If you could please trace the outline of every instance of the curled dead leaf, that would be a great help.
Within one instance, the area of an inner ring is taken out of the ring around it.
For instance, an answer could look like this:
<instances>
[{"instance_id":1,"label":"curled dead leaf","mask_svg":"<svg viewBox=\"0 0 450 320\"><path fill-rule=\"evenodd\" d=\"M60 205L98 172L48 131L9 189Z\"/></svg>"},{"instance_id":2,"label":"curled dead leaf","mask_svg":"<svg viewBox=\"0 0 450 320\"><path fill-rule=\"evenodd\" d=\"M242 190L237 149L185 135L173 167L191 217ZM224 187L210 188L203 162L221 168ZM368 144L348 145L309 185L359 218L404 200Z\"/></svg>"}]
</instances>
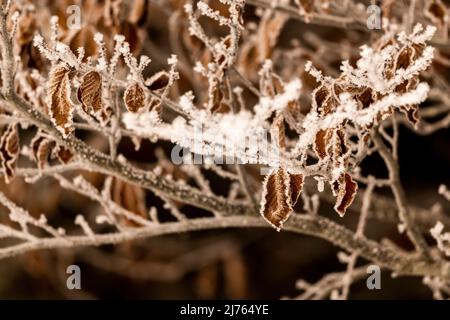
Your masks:
<instances>
[{"instance_id":1,"label":"curled dead leaf","mask_svg":"<svg viewBox=\"0 0 450 320\"><path fill-rule=\"evenodd\" d=\"M158 93L163 94L163 93L167 88L169 84L170 79L169 74L165 71L160 71L145 81L145 84L147 88L156 93ZM149 106L149 110L155 110L159 112L160 112L161 101L162 100L157 97L152 96L150 99L148 106Z\"/></svg>"},{"instance_id":2,"label":"curled dead leaf","mask_svg":"<svg viewBox=\"0 0 450 320\"><path fill-rule=\"evenodd\" d=\"M15 174L15 169L17 160L19 156L20 148L20 142L19 137L18 128L17 124L10 124L5 130L2 135L0 139L0 160L4 175L5 182L8 183L14 178Z\"/></svg>"},{"instance_id":3,"label":"curled dead leaf","mask_svg":"<svg viewBox=\"0 0 450 320\"><path fill-rule=\"evenodd\" d=\"M322 159L324 159L329 153L328 149L332 135L332 130L330 129L322 129L317 132L315 139L314 148L314 149L317 155Z\"/></svg>"},{"instance_id":4,"label":"curled dead leaf","mask_svg":"<svg viewBox=\"0 0 450 320\"><path fill-rule=\"evenodd\" d=\"M444 3L440 0L429 0L426 6L425 13L426 16L444 32L445 32L445 38L447 35L447 27L449 16L447 8Z\"/></svg>"},{"instance_id":5,"label":"curled dead leaf","mask_svg":"<svg viewBox=\"0 0 450 320\"><path fill-rule=\"evenodd\" d=\"M69 162L70 162L74 155L73 154L70 150L64 147L65 146L58 145L54 150L54 155L61 163L66 164Z\"/></svg>"},{"instance_id":6,"label":"curled dead leaf","mask_svg":"<svg viewBox=\"0 0 450 320\"><path fill-rule=\"evenodd\" d=\"M169 74L165 71L160 71L148 79L147 79L145 83L146 85L150 90L159 92L165 89L169 83Z\"/></svg>"},{"instance_id":7,"label":"curled dead leaf","mask_svg":"<svg viewBox=\"0 0 450 320\"><path fill-rule=\"evenodd\" d=\"M38 167L41 171L45 166L47 163L48 157L54 145L54 141L51 140L38 134L38 135L35 136L31 142L31 149L33 157L38 166Z\"/></svg>"},{"instance_id":8,"label":"curled dead leaf","mask_svg":"<svg viewBox=\"0 0 450 320\"><path fill-rule=\"evenodd\" d=\"M339 181L335 181L333 184L333 191L336 197L336 203L334 207L335 211L339 214L340 218L344 216L348 207L352 204L356 195L358 187L357 183L353 179L350 174L346 173L340 177Z\"/></svg>"},{"instance_id":9,"label":"curled dead leaf","mask_svg":"<svg viewBox=\"0 0 450 320\"><path fill-rule=\"evenodd\" d=\"M150 4L150 0L135 0L130 3L131 8L129 8L128 18L127 18L130 23L135 24L139 24L143 23L146 19Z\"/></svg>"},{"instance_id":10,"label":"curled dead leaf","mask_svg":"<svg viewBox=\"0 0 450 320\"><path fill-rule=\"evenodd\" d=\"M414 49L410 46L407 46L400 50L395 60L395 70L401 69L405 69L409 67L412 64L415 53Z\"/></svg>"},{"instance_id":11,"label":"curled dead leaf","mask_svg":"<svg viewBox=\"0 0 450 320\"><path fill-rule=\"evenodd\" d=\"M356 97L357 99L360 104L361 108L368 108L374 101L372 94L372 89L370 88L364 88L362 92L361 93L356 95Z\"/></svg>"},{"instance_id":12,"label":"curled dead leaf","mask_svg":"<svg viewBox=\"0 0 450 320\"><path fill-rule=\"evenodd\" d=\"M311 14L314 8L314 1L312 0L298 0L296 2L299 7L301 15L302 14Z\"/></svg>"},{"instance_id":13,"label":"curled dead leaf","mask_svg":"<svg viewBox=\"0 0 450 320\"><path fill-rule=\"evenodd\" d=\"M321 110L322 106L326 100L327 99L328 99L330 95L329 90L326 86L322 85L315 89L312 94L313 96L313 105L318 113L321 114Z\"/></svg>"},{"instance_id":14,"label":"curled dead leaf","mask_svg":"<svg viewBox=\"0 0 450 320\"><path fill-rule=\"evenodd\" d=\"M292 174L282 167L280 167L267 175L263 183L263 188L261 202L261 208L260 213L267 222L279 231L284 223L290 216L302 190L304 181L304 176L301 174Z\"/></svg>"},{"instance_id":15,"label":"curled dead leaf","mask_svg":"<svg viewBox=\"0 0 450 320\"><path fill-rule=\"evenodd\" d=\"M286 139L284 121L284 117L280 113L275 119L273 124L271 125L273 126L272 131L279 147L284 149L286 146Z\"/></svg>"},{"instance_id":16,"label":"curled dead leaf","mask_svg":"<svg viewBox=\"0 0 450 320\"><path fill-rule=\"evenodd\" d=\"M49 75L48 95L50 100L50 104L49 113L52 120L56 127L61 133L65 137L73 131L72 122L73 106L70 100L70 90L69 69L62 65L59 65L52 68Z\"/></svg>"},{"instance_id":17,"label":"curled dead leaf","mask_svg":"<svg viewBox=\"0 0 450 320\"><path fill-rule=\"evenodd\" d=\"M230 106L226 103L226 100L222 91L222 90L218 84L214 89L212 93L212 98L210 111L213 113L226 113L230 111L231 110Z\"/></svg>"},{"instance_id":18,"label":"curled dead leaf","mask_svg":"<svg viewBox=\"0 0 450 320\"><path fill-rule=\"evenodd\" d=\"M333 165L338 166L342 163L347 164L346 161L347 162L349 155L350 148L347 142L347 137L345 132L342 127L333 131L333 136L332 157Z\"/></svg>"},{"instance_id":19,"label":"curled dead leaf","mask_svg":"<svg viewBox=\"0 0 450 320\"><path fill-rule=\"evenodd\" d=\"M102 77L97 71L91 71L84 75L81 85L78 89L77 94L78 99L81 103L84 111L89 114L93 115L102 120L101 116L103 111L102 94Z\"/></svg>"},{"instance_id":20,"label":"curled dead leaf","mask_svg":"<svg viewBox=\"0 0 450 320\"><path fill-rule=\"evenodd\" d=\"M86 57L91 56L95 56L98 50L94 39L93 41L96 30L94 26L90 25L86 25L74 33L68 33L66 39L64 39L69 45L72 51L76 52L76 50L80 47L84 48Z\"/></svg>"},{"instance_id":21,"label":"curled dead leaf","mask_svg":"<svg viewBox=\"0 0 450 320\"><path fill-rule=\"evenodd\" d=\"M114 179L114 182L112 192L112 199L118 204L127 210L141 217L145 218L147 217L146 213L145 196L145 191L141 188L137 186L127 183L119 179ZM123 218L123 223L128 226L139 226L136 222Z\"/></svg>"},{"instance_id":22,"label":"curled dead leaf","mask_svg":"<svg viewBox=\"0 0 450 320\"><path fill-rule=\"evenodd\" d=\"M288 16L285 14L277 12L272 12L268 10L261 20L258 31L258 35L256 43L257 48L258 60L259 63L263 63L267 59L271 58L273 50L277 43L279 37L283 28L288 20Z\"/></svg>"},{"instance_id":23,"label":"curled dead leaf","mask_svg":"<svg viewBox=\"0 0 450 320\"><path fill-rule=\"evenodd\" d=\"M137 112L145 106L146 95L145 94L144 90L141 85L137 83L133 83L126 88L124 95L124 101L126 106L129 111L133 112Z\"/></svg>"}]
</instances>

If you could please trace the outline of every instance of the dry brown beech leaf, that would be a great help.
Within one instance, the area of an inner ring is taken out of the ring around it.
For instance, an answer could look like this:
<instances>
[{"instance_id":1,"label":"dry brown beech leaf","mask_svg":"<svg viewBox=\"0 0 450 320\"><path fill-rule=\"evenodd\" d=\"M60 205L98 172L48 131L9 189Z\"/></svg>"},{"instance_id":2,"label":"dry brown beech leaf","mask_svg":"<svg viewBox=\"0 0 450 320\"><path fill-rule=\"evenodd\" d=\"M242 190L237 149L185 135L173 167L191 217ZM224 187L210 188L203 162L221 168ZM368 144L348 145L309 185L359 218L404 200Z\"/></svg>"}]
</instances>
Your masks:
<instances>
[{"instance_id":1,"label":"dry brown beech leaf","mask_svg":"<svg viewBox=\"0 0 450 320\"><path fill-rule=\"evenodd\" d=\"M156 73L151 77L146 80L145 84L148 89L156 93L163 93L166 89L169 84L169 80L170 80L169 74L165 71L161 71ZM153 96L150 99L149 106L149 110L155 110L159 112L160 112L161 99Z\"/></svg>"},{"instance_id":2,"label":"dry brown beech leaf","mask_svg":"<svg viewBox=\"0 0 450 320\"><path fill-rule=\"evenodd\" d=\"M352 204L356 195L358 189L358 185L352 178L350 174L346 173L341 177L340 181L336 181L335 184L337 188L335 191L337 199L336 198L336 203L334 207L335 211L339 214L340 218L344 216L348 207Z\"/></svg>"},{"instance_id":3,"label":"dry brown beech leaf","mask_svg":"<svg viewBox=\"0 0 450 320\"><path fill-rule=\"evenodd\" d=\"M156 73L148 79L147 79L145 84L150 90L155 91L161 91L165 89L169 83L169 78L170 80L169 74L165 71L161 71Z\"/></svg>"},{"instance_id":4,"label":"dry brown beech leaf","mask_svg":"<svg viewBox=\"0 0 450 320\"><path fill-rule=\"evenodd\" d=\"M322 159L323 159L329 154L329 150L330 142L332 135L332 130L330 129L322 129L317 132L315 139L314 148L314 149L317 155Z\"/></svg>"},{"instance_id":5,"label":"dry brown beech leaf","mask_svg":"<svg viewBox=\"0 0 450 320\"><path fill-rule=\"evenodd\" d=\"M291 202L293 207L295 206L299 198L302 191L304 182L304 178L303 174L293 174L289 173L290 181Z\"/></svg>"},{"instance_id":6,"label":"dry brown beech leaf","mask_svg":"<svg viewBox=\"0 0 450 320\"><path fill-rule=\"evenodd\" d=\"M60 65L52 68L49 75L48 95L50 99L50 106L49 111L51 119L61 133L65 137L71 133L73 129L72 124L73 105L70 100L70 90L69 69L64 66Z\"/></svg>"},{"instance_id":7,"label":"dry brown beech leaf","mask_svg":"<svg viewBox=\"0 0 450 320\"><path fill-rule=\"evenodd\" d=\"M66 164L73 158L73 153L68 149L60 145L58 145L54 150L53 154L61 163Z\"/></svg>"},{"instance_id":8,"label":"dry brown beech leaf","mask_svg":"<svg viewBox=\"0 0 450 320\"><path fill-rule=\"evenodd\" d=\"M82 105L83 109L86 113L94 115L101 120L101 115L103 110L102 95L102 77L97 71L91 71L84 75L82 82L77 92L77 96Z\"/></svg>"},{"instance_id":9,"label":"dry brown beech leaf","mask_svg":"<svg viewBox=\"0 0 450 320\"><path fill-rule=\"evenodd\" d=\"M114 202L115 202L127 210L141 217L146 218L145 192L143 189L137 186L127 183L122 180L115 178L112 190L112 198ZM138 226L140 225L131 220L124 218L123 223L128 226Z\"/></svg>"},{"instance_id":10,"label":"dry brown beech leaf","mask_svg":"<svg viewBox=\"0 0 450 320\"><path fill-rule=\"evenodd\" d=\"M261 208L260 213L267 222L279 231L281 230L283 224L290 216L302 190L304 180L304 176L301 174L292 174L282 167L279 167L266 176L263 185Z\"/></svg>"},{"instance_id":11,"label":"dry brown beech leaf","mask_svg":"<svg viewBox=\"0 0 450 320\"><path fill-rule=\"evenodd\" d=\"M372 94L372 89L370 88L364 88L361 93L357 94L356 97L361 106L361 108L368 108L374 101Z\"/></svg>"},{"instance_id":12,"label":"dry brown beech leaf","mask_svg":"<svg viewBox=\"0 0 450 320\"><path fill-rule=\"evenodd\" d=\"M298 0L296 1L300 8L300 12L306 14L310 13L313 11L314 7L314 1L312 0Z\"/></svg>"},{"instance_id":13,"label":"dry brown beech leaf","mask_svg":"<svg viewBox=\"0 0 450 320\"><path fill-rule=\"evenodd\" d=\"M414 126L415 126L416 128L420 121L419 107L417 104L415 105L402 106L401 111L405 113L409 122Z\"/></svg>"},{"instance_id":14,"label":"dry brown beech leaf","mask_svg":"<svg viewBox=\"0 0 450 320\"><path fill-rule=\"evenodd\" d=\"M5 182L8 183L14 178L15 174L15 170L16 162L18 158L20 149L18 128L17 124L10 124L3 133L0 139L0 160L1 164L4 174Z\"/></svg>"},{"instance_id":15,"label":"dry brown beech leaf","mask_svg":"<svg viewBox=\"0 0 450 320\"><path fill-rule=\"evenodd\" d=\"M324 85L321 85L313 91L312 96L313 94L313 105L316 111L321 115L322 115L322 107L326 100L330 97L330 93L328 88Z\"/></svg>"},{"instance_id":16,"label":"dry brown beech leaf","mask_svg":"<svg viewBox=\"0 0 450 320\"><path fill-rule=\"evenodd\" d=\"M124 95L124 101L126 106L129 111L133 112L137 112L142 108L144 107L146 98L144 90L141 85L137 83L133 83L126 88Z\"/></svg>"},{"instance_id":17,"label":"dry brown beech leaf","mask_svg":"<svg viewBox=\"0 0 450 320\"><path fill-rule=\"evenodd\" d=\"M155 97L151 97L148 106L149 106L149 110L154 110L158 111L158 113L160 112L161 100Z\"/></svg>"},{"instance_id":18,"label":"dry brown beech leaf","mask_svg":"<svg viewBox=\"0 0 450 320\"><path fill-rule=\"evenodd\" d=\"M320 108L320 111L322 115L326 115L332 112L334 112L339 104L338 100L333 96L329 96L324 103Z\"/></svg>"},{"instance_id":19,"label":"dry brown beech leaf","mask_svg":"<svg viewBox=\"0 0 450 320\"><path fill-rule=\"evenodd\" d=\"M429 2L428 0L426 11L425 9L425 14L432 22L436 24L440 27L445 27L448 21L448 11L446 7L441 0L430 0Z\"/></svg>"},{"instance_id":20,"label":"dry brown beech leaf","mask_svg":"<svg viewBox=\"0 0 450 320\"><path fill-rule=\"evenodd\" d=\"M280 114L275 118L273 123L272 126L272 131L274 135L274 139L276 140L279 147L280 148L284 149L286 146L286 139L284 123L284 118L282 114Z\"/></svg>"},{"instance_id":21,"label":"dry brown beech leaf","mask_svg":"<svg viewBox=\"0 0 450 320\"><path fill-rule=\"evenodd\" d=\"M76 52L77 48L82 47L84 48L86 57L93 56L97 55L97 46L94 40L93 41L96 30L92 25L87 25L82 28L78 30L75 34L70 34L71 38L69 39L65 39L69 44L72 51Z\"/></svg>"},{"instance_id":22,"label":"dry brown beech leaf","mask_svg":"<svg viewBox=\"0 0 450 320\"><path fill-rule=\"evenodd\" d=\"M263 16L259 25L257 35L249 41L242 44L241 52L238 57L238 69L247 77L252 81L258 81L259 78L258 73L261 65L266 59L270 59L279 37L284 26L288 19L286 15L282 13L267 10Z\"/></svg>"},{"instance_id":23,"label":"dry brown beech leaf","mask_svg":"<svg viewBox=\"0 0 450 320\"><path fill-rule=\"evenodd\" d=\"M230 111L231 109L229 105L225 102L225 98L222 90L219 85L216 85L212 93L213 97L210 111L213 113L226 113Z\"/></svg>"},{"instance_id":24,"label":"dry brown beech leaf","mask_svg":"<svg viewBox=\"0 0 450 320\"><path fill-rule=\"evenodd\" d=\"M395 65L394 70L402 69L406 69L407 68L412 64L415 54L415 50L411 46L407 46L400 50L395 60Z\"/></svg>"},{"instance_id":25,"label":"dry brown beech leaf","mask_svg":"<svg viewBox=\"0 0 450 320\"><path fill-rule=\"evenodd\" d=\"M238 58L237 62L239 70L242 70L242 73L251 80L255 82L258 78L257 76L259 68L258 70L259 65L258 60L256 42L248 42L242 44L241 52Z\"/></svg>"},{"instance_id":26,"label":"dry brown beech leaf","mask_svg":"<svg viewBox=\"0 0 450 320\"><path fill-rule=\"evenodd\" d=\"M130 7L131 5L128 15L128 21L133 24L139 24L144 20L146 19L148 10L149 10L150 0L135 0L131 2Z\"/></svg>"},{"instance_id":27,"label":"dry brown beech leaf","mask_svg":"<svg viewBox=\"0 0 450 320\"><path fill-rule=\"evenodd\" d=\"M31 142L31 149L33 157L37 164L39 169L42 170L47 163L48 157L51 151L54 146L54 141L51 140L40 135L36 135Z\"/></svg>"},{"instance_id":28,"label":"dry brown beech leaf","mask_svg":"<svg viewBox=\"0 0 450 320\"><path fill-rule=\"evenodd\" d=\"M334 130L333 135L332 158L333 162L337 167L343 160L344 164L348 160L350 148L347 144L347 137L345 132L343 128L338 129Z\"/></svg>"},{"instance_id":29,"label":"dry brown beech leaf","mask_svg":"<svg viewBox=\"0 0 450 320\"><path fill-rule=\"evenodd\" d=\"M262 17L259 27L258 35L256 43L258 56L258 62L261 63L272 56L273 49L275 47L282 30L288 19L287 15L281 13L275 12L268 12Z\"/></svg>"}]
</instances>

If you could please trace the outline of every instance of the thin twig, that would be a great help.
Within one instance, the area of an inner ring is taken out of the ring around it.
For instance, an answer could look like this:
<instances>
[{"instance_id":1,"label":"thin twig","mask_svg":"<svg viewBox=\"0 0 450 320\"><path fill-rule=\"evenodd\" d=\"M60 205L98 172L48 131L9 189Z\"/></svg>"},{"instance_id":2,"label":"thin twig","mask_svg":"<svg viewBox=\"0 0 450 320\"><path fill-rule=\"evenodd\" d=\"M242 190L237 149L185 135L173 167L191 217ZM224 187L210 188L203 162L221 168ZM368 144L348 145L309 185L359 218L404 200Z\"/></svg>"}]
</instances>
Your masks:
<instances>
[{"instance_id":1,"label":"thin twig","mask_svg":"<svg viewBox=\"0 0 450 320\"><path fill-rule=\"evenodd\" d=\"M376 133L371 136L374 142L379 151L381 156L385 162L389 172L389 177L391 181L391 186L399 211L398 213L401 220L405 225L409 237L414 244L419 253L428 259L430 259L428 247L426 242L421 232L411 217L408 207L405 194L402 186L401 185L398 164L391 153L381 139Z\"/></svg>"}]
</instances>

